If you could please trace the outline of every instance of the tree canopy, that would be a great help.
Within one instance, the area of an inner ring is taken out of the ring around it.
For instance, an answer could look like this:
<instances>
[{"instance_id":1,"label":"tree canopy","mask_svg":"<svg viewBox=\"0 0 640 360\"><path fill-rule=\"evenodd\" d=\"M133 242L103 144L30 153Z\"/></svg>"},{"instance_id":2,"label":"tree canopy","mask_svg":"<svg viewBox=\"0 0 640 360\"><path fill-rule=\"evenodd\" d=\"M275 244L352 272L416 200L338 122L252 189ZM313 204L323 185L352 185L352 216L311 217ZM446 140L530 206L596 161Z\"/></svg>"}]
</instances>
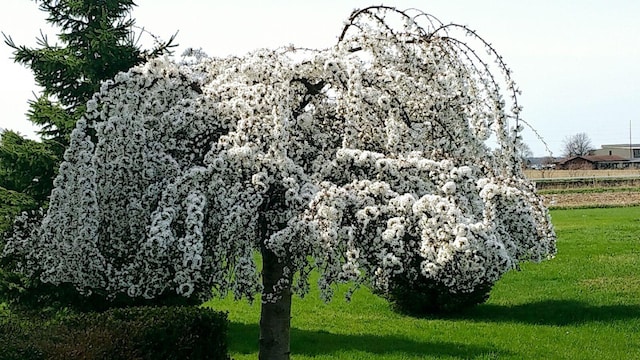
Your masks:
<instances>
[{"instance_id":1,"label":"tree canopy","mask_svg":"<svg viewBox=\"0 0 640 360\"><path fill-rule=\"evenodd\" d=\"M134 297L157 297L167 292L206 297L231 291L238 297L262 293L261 358L288 358L288 304L283 305L282 325L274 325L271 307L290 300L291 291L304 295L308 291L310 270L319 270L322 295L329 299L336 283L350 282L384 290L393 274L410 273L438 281L455 292L468 292L480 284L493 283L524 260L539 261L555 255L555 235L547 211L533 184L523 176L518 152L522 122L510 71L491 46L466 27L442 24L429 15L380 6L354 11L335 46L321 50L306 50L289 47L224 58L201 57L178 63L166 58L154 59L106 81L87 104L85 116L77 122L52 192L50 208L41 221L27 221L10 236L4 255L19 258L19 269L46 282L74 284L81 292L102 291ZM487 62L468 44L451 36L458 29L480 43L496 61L501 74L493 75ZM257 269L254 253L262 253L263 269ZM499 79L504 79L508 98L504 100Z\"/></svg>"},{"instance_id":2,"label":"tree canopy","mask_svg":"<svg viewBox=\"0 0 640 360\"><path fill-rule=\"evenodd\" d=\"M569 158L569 157L589 155L594 149L590 138L587 133L582 132L569 136L565 137L563 141L563 156Z\"/></svg>"}]
</instances>

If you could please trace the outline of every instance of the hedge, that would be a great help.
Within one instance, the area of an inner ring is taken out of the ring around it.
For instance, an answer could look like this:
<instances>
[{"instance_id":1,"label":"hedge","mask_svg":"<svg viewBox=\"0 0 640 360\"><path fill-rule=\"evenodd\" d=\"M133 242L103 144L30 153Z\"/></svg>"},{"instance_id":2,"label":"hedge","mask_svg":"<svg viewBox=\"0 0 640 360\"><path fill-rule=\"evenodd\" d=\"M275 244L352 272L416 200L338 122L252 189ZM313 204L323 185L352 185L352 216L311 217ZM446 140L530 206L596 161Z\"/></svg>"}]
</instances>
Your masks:
<instances>
[{"instance_id":1,"label":"hedge","mask_svg":"<svg viewBox=\"0 0 640 360\"><path fill-rule=\"evenodd\" d=\"M227 315L207 308L180 306L166 306L164 307L134 307L108 310L102 313L76 313L63 315L53 319L24 319L11 314L0 321L0 340L3 350L0 354L0 360L79 359L129 360L158 359L195 359L229 360L227 338L228 324Z\"/></svg>"}]
</instances>

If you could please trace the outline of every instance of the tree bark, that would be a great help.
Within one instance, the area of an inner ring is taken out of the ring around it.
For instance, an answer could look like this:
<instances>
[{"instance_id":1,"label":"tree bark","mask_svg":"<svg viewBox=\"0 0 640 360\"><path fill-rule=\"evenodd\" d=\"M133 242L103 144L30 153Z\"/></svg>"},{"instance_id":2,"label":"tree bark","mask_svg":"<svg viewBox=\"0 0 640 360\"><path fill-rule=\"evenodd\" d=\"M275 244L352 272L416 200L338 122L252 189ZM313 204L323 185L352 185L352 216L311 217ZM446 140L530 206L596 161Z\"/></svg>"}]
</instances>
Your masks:
<instances>
[{"instance_id":1,"label":"tree bark","mask_svg":"<svg viewBox=\"0 0 640 360\"><path fill-rule=\"evenodd\" d=\"M262 298L260 326L259 351L259 360L290 360L290 331L291 309L291 275L284 273L285 265L274 253L263 246L261 250L263 263L262 279L264 287ZM286 285L275 293L275 299L265 299L265 294L273 294L274 287L282 278L287 281Z\"/></svg>"}]
</instances>

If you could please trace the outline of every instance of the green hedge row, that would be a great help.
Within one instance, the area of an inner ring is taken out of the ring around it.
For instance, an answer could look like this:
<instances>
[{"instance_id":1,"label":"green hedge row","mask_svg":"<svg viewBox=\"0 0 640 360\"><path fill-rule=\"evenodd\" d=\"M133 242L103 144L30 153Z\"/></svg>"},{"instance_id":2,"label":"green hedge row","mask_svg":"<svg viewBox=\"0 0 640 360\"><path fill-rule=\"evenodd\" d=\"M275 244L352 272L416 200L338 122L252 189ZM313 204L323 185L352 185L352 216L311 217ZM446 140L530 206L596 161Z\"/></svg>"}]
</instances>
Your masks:
<instances>
[{"instance_id":1,"label":"green hedge row","mask_svg":"<svg viewBox=\"0 0 640 360\"><path fill-rule=\"evenodd\" d=\"M11 315L0 320L0 360L81 359L127 360L148 359L229 359L227 339L228 322L226 314L198 307L168 306L166 307L135 307L109 310L102 313L84 313L63 315L51 320L27 320Z\"/></svg>"}]
</instances>

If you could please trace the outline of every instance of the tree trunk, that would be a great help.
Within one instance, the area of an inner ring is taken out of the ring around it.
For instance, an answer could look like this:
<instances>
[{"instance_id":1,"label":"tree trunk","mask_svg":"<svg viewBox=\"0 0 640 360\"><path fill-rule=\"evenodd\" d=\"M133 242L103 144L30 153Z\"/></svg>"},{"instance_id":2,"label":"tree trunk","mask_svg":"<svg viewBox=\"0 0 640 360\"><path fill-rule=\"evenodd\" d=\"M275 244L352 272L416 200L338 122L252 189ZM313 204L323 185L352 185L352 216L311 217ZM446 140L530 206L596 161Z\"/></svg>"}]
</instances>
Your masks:
<instances>
[{"instance_id":1,"label":"tree trunk","mask_svg":"<svg viewBox=\"0 0 640 360\"><path fill-rule=\"evenodd\" d=\"M261 311L259 347L259 360L289 360L290 356L290 330L291 308L291 274L284 275L285 264L280 262L277 256L272 252L263 246L261 250L263 263L262 279L264 287ZM277 292L275 299L265 299L265 294L272 294L274 286L280 279L285 279L287 282L283 289Z\"/></svg>"}]
</instances>

